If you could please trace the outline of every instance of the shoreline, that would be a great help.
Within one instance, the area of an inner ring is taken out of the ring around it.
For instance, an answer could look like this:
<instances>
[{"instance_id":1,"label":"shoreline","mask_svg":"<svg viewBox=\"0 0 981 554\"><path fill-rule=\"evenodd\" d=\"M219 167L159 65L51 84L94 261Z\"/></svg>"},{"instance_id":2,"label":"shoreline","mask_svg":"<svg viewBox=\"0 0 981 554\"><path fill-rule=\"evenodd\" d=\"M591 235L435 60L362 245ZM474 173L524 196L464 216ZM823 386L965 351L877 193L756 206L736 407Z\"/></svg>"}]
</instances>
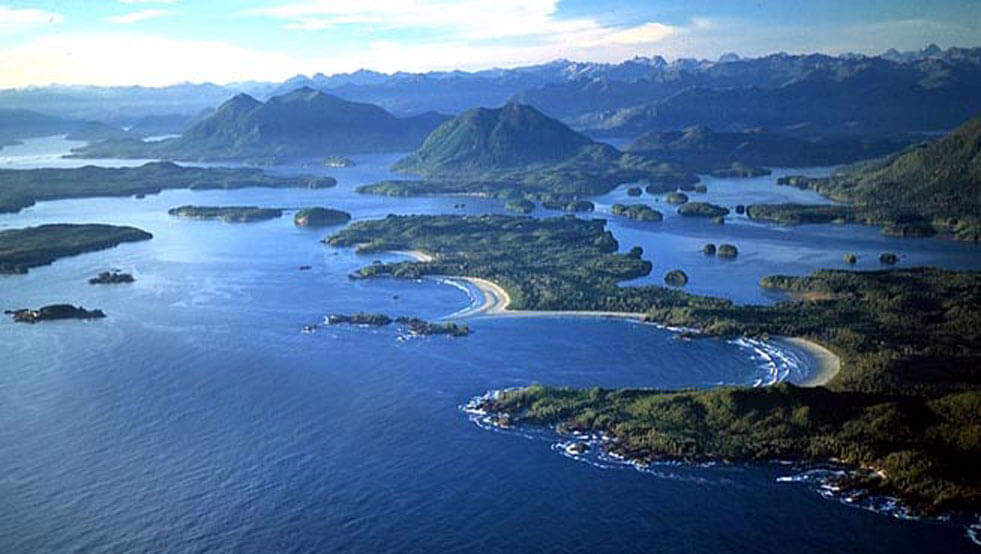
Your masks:
<instances>
[{"instance_id":1,"label":"shoreline","mask_svg":"<svg viewBox=\"0 0 981 554\"><path fill-rule=\"evenodd\" d=\"M505 289L495 282L483 278L459 276L431 276L438 278L452 279L469 283L483 296L483 301L478 305L467 308L448 317L447 319L459 319L478 316L511 317L593 317L623 319L644 322L647 314L630 312L576 311L556 311L512 310L508 308L512 299ZM803 381L794 384L803 387L815 387L824 386L840 372L841 360L837 355L820 344L801 337L791 337L781 336L776 338L778 342L783 341L802 350L812 358L814 370ZM412 258L419 262L430 262L434 260L434 256L418 250L395 252Z\"/></svg>"},{"instance_id":2,"label":"shoreline","mask_svg":"<svg viewBox=\"0 0 981 554\"><path fill-rule=\"evenodd\" d=\"M524 317L593 317L627 319L641 321L645 320L646 314L630 312L614 312L579 310L552 311L540 310L512 310L508 308L511 302L510 296L503 287L492 281L482 278L455 276L451 276L446 278L463 281L469 283L483 295L484 300L480 305L466 309L454 315L453 319L483 315L491 316Z\"/></svg>"},{"instance_id":3,"label":"shoreline","mask_svg":"<svg viewBox=\"0 0 981 554\"><path fill-rule=\"evenodd\" d=\"M777 338L805 351L815 362L814 371L804 380L796 384L802 387L817 387L824 386L840 373L841 360L834 352L815 342L801 337L779 337Z\"/></svg>"}]
</instances>

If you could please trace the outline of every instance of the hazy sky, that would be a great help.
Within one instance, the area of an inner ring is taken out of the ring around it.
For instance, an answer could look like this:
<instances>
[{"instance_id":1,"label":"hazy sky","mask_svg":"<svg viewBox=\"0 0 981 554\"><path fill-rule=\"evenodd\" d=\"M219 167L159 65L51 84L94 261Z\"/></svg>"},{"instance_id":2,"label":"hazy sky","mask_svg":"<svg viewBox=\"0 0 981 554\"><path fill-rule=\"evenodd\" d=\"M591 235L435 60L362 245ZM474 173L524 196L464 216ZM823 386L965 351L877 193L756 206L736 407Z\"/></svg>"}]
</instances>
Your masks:
<instances>
[{"instance_id":1,"label":"hazy sky","mask_svg":"<svg viewBox=\"0 0 981 554\"><path fill-rule=\"evenodd\" d=\"M878 53L888 48L917 49L934 42L942 46L981 46L981 0L644 0L30 0L19 2L0 0L0 87L49 84L160 85L184 81L280 80L298 73L351 71L362 67L384 71L508 67L565 58L595 61L618 61L637 55L715 58L727 51L754 56L778 51L839 53L847 51Z\"/></svg>"}]
</instances>

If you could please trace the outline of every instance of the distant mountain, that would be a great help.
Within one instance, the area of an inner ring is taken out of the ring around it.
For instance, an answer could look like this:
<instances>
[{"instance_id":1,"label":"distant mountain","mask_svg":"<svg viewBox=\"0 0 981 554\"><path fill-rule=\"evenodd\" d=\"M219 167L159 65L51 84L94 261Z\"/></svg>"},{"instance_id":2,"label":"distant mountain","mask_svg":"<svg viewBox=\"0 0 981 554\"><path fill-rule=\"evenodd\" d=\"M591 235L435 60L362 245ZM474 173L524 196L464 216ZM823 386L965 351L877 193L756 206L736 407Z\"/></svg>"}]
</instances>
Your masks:
<instances>
[{"instance_id":1,"label":"distant mountain","mask_svg":"<svg viewBox=\"0 0 981 554\"><path fill-rule=\"evenodd\" d=\"M649 132L639 137L629 146L628 151L644 155L658 161L674 163L697 172L709 172L739 163L751 166L786 167L824 166L847 163L879 157L901 149L909 142L890 140L864 140L845 138L825 138L814 140L807 140L759 129L736 132L720 133L703 126L694 126L679 131Z\"/></svg>"},{"instance_id":2,"label":"distant mountain","mask_svg":"<svg viewBox=\"0 0 981 554\"><path fill-rule=\"evenodd\" d=\"M476 71L399 72L388 74L367 70L331 75L296 76L280 83L182 84L158 88L61 86L0 90L0 108L29 109L63 117L103 120L118 126L132 126L145 116L192 115L215 108L240 92L262 101L306 87L352 101L372 103L400 117L431 111L458 114L475 106L499 107L510 101L527 104L590 135L634 137L646 131L665 131L703 124L724 132L764 127L809 138L845 132L860 135L948 131L976 112L981 80L981 48L940 48L932 46L916 52L890 51L878 57L853 54L839 56L774 54L753 59L727 53L717 60L681 59L669 61L657 56L636 58L617 63L598 63L563 60L517 68Z\"/></svg>"},{"instance_id":3,"label":"distant mountain","mask_svg":"<svg viewBox=\"0 0 981 554\"><path fill-rule=\"evenodd\" d=\"M474 108L443 124L434 131L416 152L394 164L394 169L429 174L455 172L504 170L541 164L555 164L581 156L587 148L614 161L621 154L611 147L595 143L587 137L572 130L557 120L548 117L530 106L512 103L496 109Z\"/></svg>"},{"instance_id":4,"label":"distant mountain","mask_svg":"<svg viewBox=\"0 0 981 554\"><path fill-rule=\"evenodd\" d=\"M15 144L24 139L58 135L67 135L69 139L82 140L97 140L126 137L127 133L121 129L99 122L61 118L28 110L12 109L0 109L0 146Z\"/></svg>"},{"instance_id":5,"label":"distant mountain","mask_svg":"<svg viewBox=\"0 0 981 554\"><path fill-rule=\"evenodd\" d=\"M773 88L756 85L730 88L691 87L664 98L608 113L590 114L573 119L574 125L596 135L634 136L647 131L669 130L695 125L704 125L726 131L764 127L804 136L847 134L868 136L949 130L981 110L981 66L969 61L953 63L932 59L909 65L898 64L880 59L869 59L847 64L848 71L843 73L833 69L813 70ZM738 66L745 62L730 62L727 67Z\"/></svg>"},{"instance_id":6,"label":"distant mountain","mask_svg":"<svg viewBox=\"0 0 981 554\"><path fill-rule=\"evenodd\" d=\"M676 62L636 81L580 80L549 84L517 94L513 99L528 103L592 136L635 136L648 131L664 131L702 124L730 132L765 126L807 137L846 133L863 135L947 131L977 112L981 104L981 49L950 49L936 55L899 62L882 58L858 56L836 57L821 55L792 56L786 54L705 64L688 70Z\"/></svg>"},{"instance_id":7,"label":"distant mountain","mask_svg":"<svg viewBox=\"0 0 981 554\"><path fill-rule=\"evenodd\" d=\"M92 145L75 151L75 157L97 157L110 156L160 158L180 160L243 160L261 163L287 159L322 158L330 155L408 151L418 147L429 133L448 117L430 113L408 118L398 118L375 105L347 101L306 87L281 96L274 97L264 103L248 95L240 94L225 102L211 115L188 130L178 138L152 143L129 141L112 141Z\"/></svg>"}]
</instances>

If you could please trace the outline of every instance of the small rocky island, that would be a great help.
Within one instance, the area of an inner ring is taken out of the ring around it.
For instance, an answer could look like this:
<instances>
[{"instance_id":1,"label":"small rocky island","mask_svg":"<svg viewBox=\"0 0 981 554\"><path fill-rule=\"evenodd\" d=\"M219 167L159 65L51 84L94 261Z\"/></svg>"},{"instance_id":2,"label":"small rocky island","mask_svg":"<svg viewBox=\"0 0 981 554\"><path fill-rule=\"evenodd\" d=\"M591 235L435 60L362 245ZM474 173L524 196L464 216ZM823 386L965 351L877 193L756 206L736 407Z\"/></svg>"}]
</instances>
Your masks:
<instances>
[{"instance_id":1,"label":"small rocky island","mask_svg":"<svg viewBox=\"0 0 981 554\"><path fill-rule=\"evenodd\" d=\"M717 249L717 256L723 258L734 258L738 256L738 250L736 246L731 244L720 244Z\"/></svg>"},{"instance_id":2,"label":"small rocky island","mask_svg":"<svg viewBox=\"0 0 981 554\"><path fill-rule=\"evenodd\" d=\"M345 324L369 327L370 326L378 327L387 326L394 322L403 327L413 336L446 335L452 337L461 337L470 334L470 328L466 325L460 325L454 322L439 323L426 321L420 318L403 316L394 319L386 315L360 312L348 315L342 314L332 314L324 317L324 324L335 325Z\"/></svg>"},{"instance_id":3,"label":"small rocky island","mask_svg":"<svg viewBox=\"0 0 981 554\"><path fill-rule=\"evenodd\" d=\"M88 280L89 284L95 285L100 284L122 284L131 283L135 281L134 277L130 274L114 270L102 272L99 275Z\"/></svg>"},{"instance_id":4,"label":"small rocky island","mask_svg":"<svg viewBox=\"0 0 981 554\"><path fill-rule=\"evenodd\" d=\"M687 217L698 217L713 218L724 217L730 213L728 208L705 202L688 202L678 208L678 214Z\"/></svg>"},{"instance_id":5,"label":"small rocky island","mask_svg":"<svg viewBox=\"0 0 981 554\"><path fill-rule=\"evenodd\" d=\"M414 317L398 317L396 322L406 327L411 334L419 336L446 335L452 337L460 337L470 335L470 329L468 325L459 325L455 322L439 323L430 322Z\"/></svg>"},{"instance_id":6,"label":"small rocky island","mask_svg":"<svg viewBox=\"0 0 981 554\"><path fill-rule=\"evenodd\" d=\"M678 287L684 287L688 282L688 276L683 270L675 269L666 273L664 280L665 283L671 286Z\"/></svg>"},{"instance_id":7,"label":"small rocky island","mask_svg":"<svg viewBox=\"0 0 981 554\"><path fill-rule=\"evenodd\" d=\"M298 210L294 217L294 225L304 227L320 227L347 223L352 218L349 213L339 210L328 208L315 207Z\"/></svg>"},{"instance_id":8,"label":"small rocky island","mask_svg":"<svg viewBox=\"0 0 981 554\"><path fill-rule=\"evenodd\" d=\"M80 306L77 307L69 304L56 304L42 307L38 309L27 309L7 310L3 313L13 316L12 317L15 322L32 324L44 321L72 319L100 319L106 317L104 312L98 309L92 310L88 310Z\"/></svg>"},{"instance_id":9,"label":"small rocky island","mask_svg":"<svg viewBox=\"0 0 981 554\"><path fill-rule=\"evenodd\" d=\"M639 221L658 222L663 220L663 215L658 211L644 204L633 204L627 205L618 203L611 206L611 214L618 216L625 217Z\"/></svg>"},{"instance_id":10,"label":"small rocky island","mask_svg":"<svg viewBox=\"0 0 981 554\"><path fill-rule=\"evenodd\" d=\"M324 322L329 325L336 325L343 324L367 326L386 326L392 323L392 318L383 314L375 314L360 312L349 315L341 314L330 314L324 318Z\"/></svg>"},{"instance_id":11,"label":"small rocky island","mask_svg":"<svg viewBox=\"0 0 981 554\"><path fill-rule=\"evenodd\" d=\"M262 208L254 206L229 206L225 207L185 205L168 210L168 214L174 216L193 219L208 220L216 219L226 223L244 223L262 221L282 217L282 210L273 208Z\"/></svg>"}]
</instances>

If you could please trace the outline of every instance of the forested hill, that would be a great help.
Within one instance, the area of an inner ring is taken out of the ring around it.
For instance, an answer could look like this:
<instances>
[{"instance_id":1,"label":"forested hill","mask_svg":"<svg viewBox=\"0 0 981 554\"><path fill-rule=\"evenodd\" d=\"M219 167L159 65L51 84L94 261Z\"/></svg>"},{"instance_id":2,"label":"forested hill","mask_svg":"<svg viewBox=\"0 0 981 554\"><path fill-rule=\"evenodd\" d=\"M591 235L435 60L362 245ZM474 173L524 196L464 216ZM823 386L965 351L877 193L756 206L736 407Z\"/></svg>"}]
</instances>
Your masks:
<instances>
[{"instance_id":1,"label":"forested hill","mask_svg":"<svg viewBox=\"0 0 981 554\"><path fill-rule=\"evenodd\" d=\"M438 114L428 113L406 118L398 118L376 105L350 101L315 90L304 88L271 99L264 103L244 94L237 95L223 104L209 117L193 126L179 138L153 143L134 141L110 141L75 150L75 157L119 157L156 158L180 160L244 160L258 162L305 158L322 158L337 154L409 151L419 146L427 135L447 118Z\"/></svg>"},{"instance_id":2,"label":"forested hill","mask_svg":"<svg viewBox=\"0 0 981 554\"><path fill-rule=\"evenodd\" d=\"M536 109L525 105L510 103L498 109L474 108L443 124L432 133L418 151L396 163L395 168L427 174L467 171L483 171L514 168L538 164L551 164L570 160L582 154L587 147L593 147L594 153L611 160L616 159L620 153L611 147L600 145L556 120L546 116Z\"/></svg>"}]
</instances>

